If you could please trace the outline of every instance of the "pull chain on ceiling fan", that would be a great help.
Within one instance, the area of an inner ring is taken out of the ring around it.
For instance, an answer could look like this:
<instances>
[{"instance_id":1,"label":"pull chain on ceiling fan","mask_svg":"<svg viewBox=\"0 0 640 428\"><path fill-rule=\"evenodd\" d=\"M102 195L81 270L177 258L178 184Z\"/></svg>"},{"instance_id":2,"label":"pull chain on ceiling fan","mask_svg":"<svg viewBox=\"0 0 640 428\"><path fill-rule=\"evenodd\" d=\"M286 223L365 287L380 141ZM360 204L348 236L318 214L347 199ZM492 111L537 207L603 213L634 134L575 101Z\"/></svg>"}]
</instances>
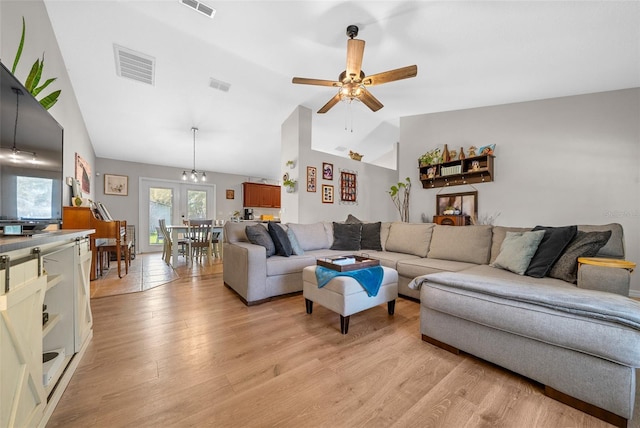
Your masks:
<instances>
[{"instance_id":1,"label":"pull chain on ceiling fan","mask_svg":"<svg viewBox=\"0 0 640 428\"><path fill-rule=\"evenodd\" d=\"M417 65L412 65L368 76L361 70L365 44L365 40L355 39L359 30L356 25L348 25L346 33L349 38L347 42L347 54L346 69L339 76L337 81L315 79L296 77L292 78L292 83L340 88L337 94L326 103L317 113L325 113L340 101L344 100L349 101L358 100L362 102L374 112L382 108L383 104L368 91L368 87L417 76Z\"/></svg>"}]
</instances>

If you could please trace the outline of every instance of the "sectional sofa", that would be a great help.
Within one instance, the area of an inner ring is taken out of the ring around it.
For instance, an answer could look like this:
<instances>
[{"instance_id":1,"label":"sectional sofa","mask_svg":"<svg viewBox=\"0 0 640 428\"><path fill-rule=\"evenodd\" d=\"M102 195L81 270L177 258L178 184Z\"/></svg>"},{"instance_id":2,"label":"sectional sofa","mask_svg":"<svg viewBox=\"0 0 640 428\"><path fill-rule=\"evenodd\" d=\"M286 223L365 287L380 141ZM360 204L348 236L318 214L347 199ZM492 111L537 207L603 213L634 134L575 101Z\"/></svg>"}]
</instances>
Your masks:
<instances>
[{"instance_id":1,"label":"sectional sofa","mask_svg":"<svg viewBox=\"0 0 640 428\"><path fill-rule=\"evenodd\" d=\"M245 223L226 223L224 237L224 282L248 305L266 302L272 298L302 291L302 268L315 264L318 258L347 254L359 254L380 260L382 265L398 270L398 294L421 302L421 332L424 340L454 352L461 350L497 364L544 384L547 394L622 427L632 417L636 396L636 373L640 363L640 303L628 298L630 278L629 270L583 265L577 273L576 284L547 276L539 278L515 273L504 268L505 248L525 236L546 236L544 232L531 233L531 228L514 228L495 226L470 226L460 227L393 222L380 224L378 249L369 246L359 250L336 249L336 238L345 245L333 229L344 230L338 223L293 224L283 225L297 240L302 254L285 257L277 255L266 257L266 248L249 242ZM579 232L606 232L605 244L596 252L599 257L624 258L624 240L622 227L617 224L578 227Z\"/></svg>"}]
</instances>

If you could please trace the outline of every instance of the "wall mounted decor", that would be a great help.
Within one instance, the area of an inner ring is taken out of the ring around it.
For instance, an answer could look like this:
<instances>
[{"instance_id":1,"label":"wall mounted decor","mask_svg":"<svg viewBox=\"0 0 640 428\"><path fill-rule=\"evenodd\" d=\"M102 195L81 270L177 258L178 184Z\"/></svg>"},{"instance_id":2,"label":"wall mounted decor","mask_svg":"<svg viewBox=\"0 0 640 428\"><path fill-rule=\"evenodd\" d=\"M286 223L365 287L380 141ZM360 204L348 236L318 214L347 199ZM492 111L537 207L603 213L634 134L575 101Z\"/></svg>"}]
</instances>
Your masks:
<instances>
[{"instance_id":1,"label":"wall mounted decor","mask_svg":"<svg viewBox=\"0 0 640 428\"><path fill-rule=\"evenodd\" d=\"M328 180L333 180L333 164L323 162L322 170L323 172L323 179Z\"/></svg>"},{"instance_id":2,"label":"wall mounted decor","mask_svg":"<svg viewBox=\"0 0 640 428\"><path fill-rule=\"evenodd\" d=\"M316 192L317 186L316 187L317 174L317 170L315 167L307 166L307 192Z\"/></svg>"},{"instance_id":3,"label":"wall mounted decor","mask_svg":"<svg viewBox=\"0 0 640 428\"><path fill-rule=\"evenodd\" d=\"M333 197L334 191L334 186L332 185L324 185L323 183L322 188L322 202L325 203L333 203L334 195Z\"/></svg>"},{"instance_id":4,"label":"wall mounted decor","mask_svg":"<svg viewBox=\"0 0 640 428\"><path fill-rule=\"evenodd\" d=\"M88 163L80 154L76 153L75 172L75 177L80 183L82 192L89 194L90 192L91 169Z\"/></svg>"},{"instance_id":5,"label":"wall mounted decor","mask_svg":"<svg viewBox=\"0 0 640 428\"><path fill-rule=\"evenodd\" d=\"M340 181L341 201L350 202L356 202L357 198L357 176L355 172L340 171Z\"/></svg>"},{"instance_id":6,"label":"wall mounted decor","mask_svg":"<svg viewBox=\"0 0 640 428\"><path fill-rule=\"evenodd\" d=\"M111 195L128 196L128 176L108 174L104 174L104 195Z\"/></svg>"},{"instance_id":7,"label":"wall mounted decor","mask_svg":"<svg viewBox=\"0 0 640 428\"><path fill-rule=\"evenodd\" d=\"M226 199L235 199L235 193L233 189L227 189L226 192Z\"/></svg>"},{"instance_id":8,"label":"wall mounted decor","mask_svg":"<svg viewBox=\"0 0 640 428\"><path fill-rule=\"evenodd\" d=\"M437 195L437 205L436 209L437 215L464 215L477 218L477 191L473 191L473 192L442 194Z\"/></svg>"}]
</instances>

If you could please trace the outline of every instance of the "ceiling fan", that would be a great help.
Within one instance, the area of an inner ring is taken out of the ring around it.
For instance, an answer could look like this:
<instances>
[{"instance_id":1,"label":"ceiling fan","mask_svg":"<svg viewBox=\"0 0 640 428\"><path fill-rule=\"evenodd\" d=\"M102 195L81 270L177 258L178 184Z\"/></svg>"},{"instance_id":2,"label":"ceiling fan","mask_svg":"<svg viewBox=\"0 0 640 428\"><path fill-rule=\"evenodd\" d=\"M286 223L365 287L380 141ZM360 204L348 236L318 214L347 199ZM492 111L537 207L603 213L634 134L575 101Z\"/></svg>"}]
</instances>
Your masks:
<instances>
[{"instance_id":1,"label":"ceiling fan","mask_svg":"<svg viewBox=\"0 0 640 428\"><path fill-rule=\"evenodd\" d=\"M383 72L368 76L361 70L365 41L355 38L358 34L359 28L355 25L348 25L346 33L349 38L347 42L347 59L346 70L340 73L337 81L324 80L296 77L292 79L291 83L333 87L340 88L337 94L326 103L317 113L325 113L341 100L358 100L362 102L374 112L382 108L383 104L368 91L367 87L417 76L417 66L413 65Z\"/></svg>"}]
</instances>

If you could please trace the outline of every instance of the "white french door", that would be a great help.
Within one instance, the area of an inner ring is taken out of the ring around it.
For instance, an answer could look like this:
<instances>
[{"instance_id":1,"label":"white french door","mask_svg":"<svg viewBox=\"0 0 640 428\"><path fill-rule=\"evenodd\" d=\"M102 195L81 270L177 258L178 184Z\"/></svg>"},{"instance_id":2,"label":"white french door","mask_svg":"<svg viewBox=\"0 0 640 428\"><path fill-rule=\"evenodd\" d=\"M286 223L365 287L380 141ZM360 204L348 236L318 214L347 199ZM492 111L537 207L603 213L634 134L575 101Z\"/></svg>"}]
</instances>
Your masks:
<instances>
[{"instance_id":1,"label":"white french door","mask_svg":"<svg viewBox=\"0 0 640 428\"><path fill-rule=\"evenodd\" d=\"M140 247L140 252L149 252L162 251L163 241L159 233L159 219L165 219L167 225L176 224L181 224L183 220L215 218L215 184L186 183L178 181L162 180L146 178L140 178L139 222L140 226L138 240Z\"/></svg>"}]
</instances>

